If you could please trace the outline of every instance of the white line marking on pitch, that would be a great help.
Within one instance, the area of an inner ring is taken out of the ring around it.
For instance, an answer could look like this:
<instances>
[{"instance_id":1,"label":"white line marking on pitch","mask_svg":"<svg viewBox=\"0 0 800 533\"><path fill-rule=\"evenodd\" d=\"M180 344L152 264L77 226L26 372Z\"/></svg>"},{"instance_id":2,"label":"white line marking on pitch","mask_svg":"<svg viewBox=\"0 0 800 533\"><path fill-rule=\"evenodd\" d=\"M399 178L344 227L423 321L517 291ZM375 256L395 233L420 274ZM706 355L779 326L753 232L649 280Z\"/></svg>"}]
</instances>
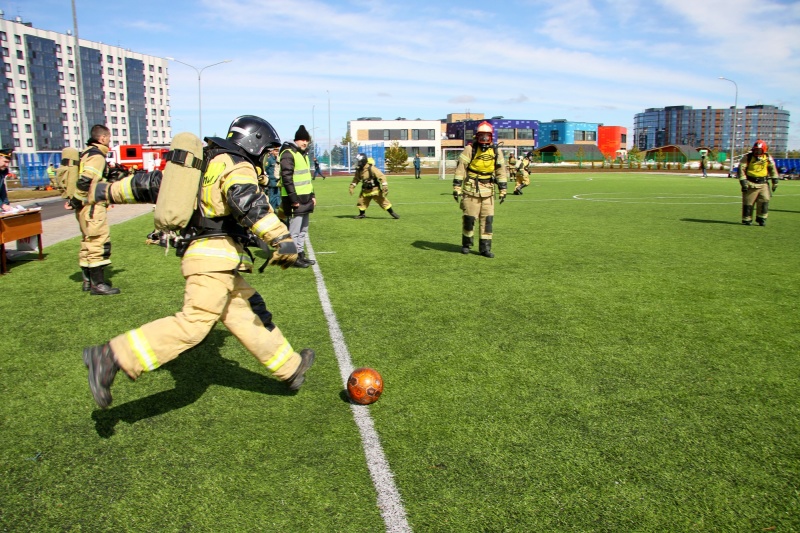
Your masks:
<instances>
[{"instance_id":1,"label":"white line marking on pitch","mask_svg":"<svg viewBox=\"0 0 800 533\"><path fill-rule=\"evenodd\" d=\"M377 493L377 503L386 526L386 531L392 533L412 532L401 497L395 485L392 473L370 415L368 407L351 403L350 407L359 430L370 476ZM333 309L321 270L318 263L312 266L323 311L327 321L334 350L338 363L343 384L346 388L347 378L354 369L346 342ZM315 254L308 235L305 242L310 258L314 260Z\"/></svg>"}]
</instances>

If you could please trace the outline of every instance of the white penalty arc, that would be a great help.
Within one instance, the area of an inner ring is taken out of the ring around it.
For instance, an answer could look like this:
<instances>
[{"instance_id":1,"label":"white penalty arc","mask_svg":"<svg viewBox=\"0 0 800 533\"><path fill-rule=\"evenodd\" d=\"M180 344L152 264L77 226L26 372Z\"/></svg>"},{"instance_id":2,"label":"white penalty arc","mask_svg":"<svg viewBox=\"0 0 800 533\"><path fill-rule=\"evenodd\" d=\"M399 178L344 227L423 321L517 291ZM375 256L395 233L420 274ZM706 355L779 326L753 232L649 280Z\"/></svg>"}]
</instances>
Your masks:
<instances>
[{"instance_id":1,"label":"white penalty arc","mask_svg":"<svg viewBox=\"0 0 800 533\"><path fill-rule=\"evenodd\" d=\"M361 437L364 452L369 472L377 493L377 503L386 527L388 533L406 533L412 531L407 519L406 511L394 481L393 474L386 458L367 406L351 403L350 407ZM319 263L312 265L322 309L325 316L344 387L350 374L354 369L348 347L332 306ZM306 241L306 252L310 258L314 260L315 254L308 235Z\"/></svg>"}]
</instances>

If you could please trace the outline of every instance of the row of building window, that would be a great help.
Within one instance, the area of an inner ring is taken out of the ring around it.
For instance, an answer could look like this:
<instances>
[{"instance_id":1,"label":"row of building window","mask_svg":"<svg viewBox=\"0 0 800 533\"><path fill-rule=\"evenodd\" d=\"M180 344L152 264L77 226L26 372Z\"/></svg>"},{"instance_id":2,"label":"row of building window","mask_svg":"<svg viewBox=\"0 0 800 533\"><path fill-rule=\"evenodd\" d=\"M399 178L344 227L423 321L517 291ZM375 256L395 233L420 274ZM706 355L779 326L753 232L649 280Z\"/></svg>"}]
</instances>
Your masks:
<instances>
[{"instance_id":1,"label":"row of building window","mask_svg":"<svg viewBox=\"0 0 800 533\"><path fill-rule=\"evenodd\" d=\"M409 129L370 129L368 132L368 139L380 141L409 140ZM411 140L437 140L436 131L435 129L428 129L424 130L414 129L411 132Z\"/></svg>"}]
</instances>

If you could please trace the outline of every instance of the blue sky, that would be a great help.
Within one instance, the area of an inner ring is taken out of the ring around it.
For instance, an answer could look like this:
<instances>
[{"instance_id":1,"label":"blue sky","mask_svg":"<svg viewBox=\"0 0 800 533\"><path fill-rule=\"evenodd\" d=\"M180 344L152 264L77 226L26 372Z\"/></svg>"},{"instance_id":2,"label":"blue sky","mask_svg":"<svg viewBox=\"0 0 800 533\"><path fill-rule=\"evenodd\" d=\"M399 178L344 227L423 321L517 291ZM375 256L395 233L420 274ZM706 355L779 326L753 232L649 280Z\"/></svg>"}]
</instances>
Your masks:
<instances>
[{"instance_id":1,"label":"blue sky","mask_svg":"<svg viewBox=\"0 0 800 533\"><path fill-rule=\"evenodd\" d=\"M647 108L674 105L723 108L734 104L735 86L718 76L737 81L739 106L762 103L780 106L791 111L789 148L800 147L800 2L781 0L603 0L435 1L408 0L397 2L334 0L281 1L277 0L128 0L114 1L76 0L80 38L99 41L162 57L173 57L200 68L230 58L233 62L209 68L202 75L203 135L223 135L234 116L253 113L271 121L283 139L290 139L302 122L322 147L344 136L348 120L367 116L441 119L449 113L469 111L514 119L562 119L626 126L632 135L633 115ZM169 65L173 132L198 130L197 72L176 62ZM73 27L70 0L0 0L6 18L20 17L39 28L63 32Z\"/></svg>"}]
</instances>

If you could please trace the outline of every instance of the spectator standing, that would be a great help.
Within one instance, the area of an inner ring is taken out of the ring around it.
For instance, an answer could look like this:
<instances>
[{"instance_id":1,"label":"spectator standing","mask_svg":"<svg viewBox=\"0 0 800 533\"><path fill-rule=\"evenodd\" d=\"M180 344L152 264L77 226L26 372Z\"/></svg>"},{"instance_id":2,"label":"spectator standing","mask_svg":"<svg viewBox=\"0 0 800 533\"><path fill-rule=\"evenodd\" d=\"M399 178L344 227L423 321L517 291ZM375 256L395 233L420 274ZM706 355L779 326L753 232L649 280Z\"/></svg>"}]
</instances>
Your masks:
<instances>
[{"instance_id":1,"label":"spectator standing","mask_svg":"<svg viewBox=\"0 0 800 533\"><path fill-rule=\"evenodd\" d=\"M293 266L299 268L307 268L317 262L306 257L304 251L305 238L307 234L309 222L309 215L313 212L316 202L310 171L309 159L306 152L311 139L309 134L304 125L300 125L294 136L294 142L286 142L282 145L279 158L281 187L282 206L290 233L298 250L298 258Z\"/></svg>"},{"instance_id":2,"label":"spectator standing","mask_svg":"<svg viewBox=\"0 0 800 533\"><path fill-rule=\"evenodd\" d=\"M265 166L265 173L267 180L267 191L269 202L273 209L277 213L281 204L281 196L279 170L278 158L279 152L279 147L274 147L269 150L267 160Z\"/></svg>"},{"instance_id":3,"label":"spectator standing","mask_svg":"<svg viewBox=\"0 0 800 533\"><path fill-rule=\"evenodd\" d=\"M415 179L421 179L421 161L419 155L419 153L416 153L414 159L413 158L413 163L415 174Z\"/></svg>"},{"instance_id":4,"label":"spectator standing","mask_svg":"<svg viewBox=\"0 0 800 533\"><path fill-rule=\"evenodd\" d=\"M707 156L704 152L702 155L700 164L702 172L702 178L707 178Z\"/></svg>"},{"instance_id":5,"label":"spectator standing","mask_svg":"<svg viewBox=\"0 0 800 533\"><path fill-rule=\"evenodd\" d=\"M56 190L58 187L56 180L56 170L53 163L50 163L47 169L47 173L49 180L49 185L52 190Z\"/></svg>"}]
</instances>

